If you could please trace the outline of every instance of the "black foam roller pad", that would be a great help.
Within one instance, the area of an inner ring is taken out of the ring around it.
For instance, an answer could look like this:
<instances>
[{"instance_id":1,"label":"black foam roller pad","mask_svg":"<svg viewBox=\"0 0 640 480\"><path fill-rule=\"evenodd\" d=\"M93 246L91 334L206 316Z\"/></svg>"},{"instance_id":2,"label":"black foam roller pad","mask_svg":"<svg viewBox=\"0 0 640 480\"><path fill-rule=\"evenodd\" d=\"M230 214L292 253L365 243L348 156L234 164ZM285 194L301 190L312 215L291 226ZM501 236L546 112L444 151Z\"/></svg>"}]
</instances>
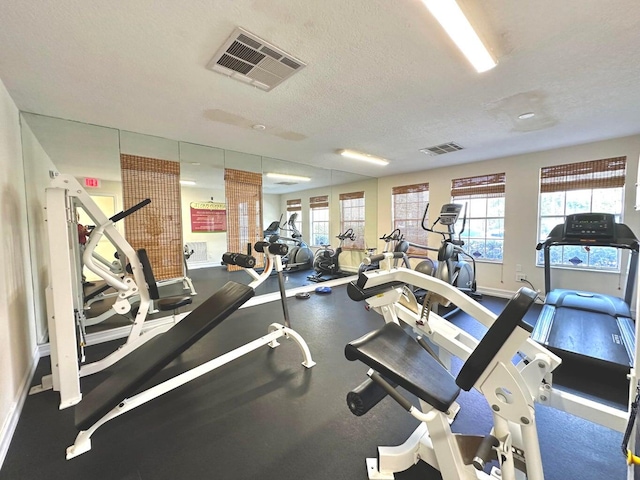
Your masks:
<instances>
[{"instance_id":1,"label":"black foam roller pad","mask_svg":"<svg viewBox=\"0 0 640 480\"><path fill-rule=\"evenodd\" d=\"M269 245L269 253L270 253L274 255L286 255L288 252L288 246L285 244L277 243L273 243Z\"/></svg>"}]
</instances>

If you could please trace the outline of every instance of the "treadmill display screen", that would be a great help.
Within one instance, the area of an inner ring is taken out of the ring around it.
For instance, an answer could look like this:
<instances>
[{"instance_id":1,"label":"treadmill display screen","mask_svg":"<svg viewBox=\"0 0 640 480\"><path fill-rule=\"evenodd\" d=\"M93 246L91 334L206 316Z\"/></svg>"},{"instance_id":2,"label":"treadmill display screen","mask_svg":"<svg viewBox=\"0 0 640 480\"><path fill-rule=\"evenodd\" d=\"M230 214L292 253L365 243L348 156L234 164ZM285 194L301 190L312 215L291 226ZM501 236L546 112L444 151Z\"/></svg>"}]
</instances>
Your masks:
<instances>
[{"instance_id":1,"label":"treadmill display screen","mask_svg":"<svg viewBox=\"0 0 640 480\"><path fill-rule=\"evenodd\" d=\"M595 239L610 238L615 237L615 218L613 214L597 213L584 213L578 214L568 215L565 222L564 233L565 238Z\"/></svg>"}]
</instances>

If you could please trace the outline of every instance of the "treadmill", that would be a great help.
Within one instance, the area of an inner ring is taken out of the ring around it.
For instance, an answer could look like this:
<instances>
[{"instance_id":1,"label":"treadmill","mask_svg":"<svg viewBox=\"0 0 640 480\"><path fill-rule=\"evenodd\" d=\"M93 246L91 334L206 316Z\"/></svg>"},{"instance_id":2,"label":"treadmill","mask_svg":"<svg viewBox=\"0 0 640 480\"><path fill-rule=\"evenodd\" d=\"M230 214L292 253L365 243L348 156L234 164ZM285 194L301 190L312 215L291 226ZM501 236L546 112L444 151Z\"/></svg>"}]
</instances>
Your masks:
<instances>
[{"instance_id":1,"label":"treadmill","mask_svg":"<svg viewBox=\"0 0 640 480\"><path fill-rule=\"evenodd\" d=\"M614 215L605 213L580 213L567 216L565 222L554 227L545 241L537 245L537 250L543 250L544 258L546 300L530 338L545 346L562 358L564 370L580 368L587 375L604 376L616 382L619 376L625 378L633 364L635 345L635 326L630 310L637 273L639 241L629 227L621 223L616 223ZM604 246L631 250L630 263L624 299L608 295L581 291L550 288L550 248L563 245L580 246Z\"/></svg>"}]
</instances>

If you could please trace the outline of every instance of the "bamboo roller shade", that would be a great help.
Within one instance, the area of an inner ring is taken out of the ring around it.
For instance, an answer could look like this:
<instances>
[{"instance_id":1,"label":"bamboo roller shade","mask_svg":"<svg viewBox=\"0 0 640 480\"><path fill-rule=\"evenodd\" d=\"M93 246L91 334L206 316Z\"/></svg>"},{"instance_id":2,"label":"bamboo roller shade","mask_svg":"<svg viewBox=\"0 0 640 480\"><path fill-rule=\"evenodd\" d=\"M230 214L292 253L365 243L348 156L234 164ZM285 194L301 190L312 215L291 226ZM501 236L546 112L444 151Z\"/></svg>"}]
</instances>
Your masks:
<instances>
[{"instance_id":1,"label":"bamboo roller shade","mask_svg":"<svg viewBox=\"0 0 640 480\"><path fill-rule=\"evenodd\" d=\"M178 162L169 161L125 154L121 154L121 168L124 210L148 198L152 200L150 204L124 219L126 238L136 251L142 247L147 251L156 280L165 280L184 276L181 214L180 167Z\"/></svg>"},{"instance_id":2,"label":"bamboo roller shade","mask_svg":"<svg viewBox=\"0 0 640 480\"><path fill-rule=\"evenodd\" d=\"M626 169L626 156L610 158L559 165L541 168L540 191L544 193L573 190L623 187L625 183Z\"/></svg>"},{"instance_id":3,"label":"bamboo roller shade","mask_svg":"<svg viewBox=\"0 0 640 480\"><path fill-rule=\"evenodd\" d=\"M225 181L225 192L227 207L227 245L228 251L236 253L246 253L248 242L252 245L256 242L263 239L262 220L262 174L232 169L225 169L224 177ZM260 253L256 258L256 266L264 266L263 257ZM228 271L242 270L239 266L227 265Z\"/></svg>"}]
</instances>

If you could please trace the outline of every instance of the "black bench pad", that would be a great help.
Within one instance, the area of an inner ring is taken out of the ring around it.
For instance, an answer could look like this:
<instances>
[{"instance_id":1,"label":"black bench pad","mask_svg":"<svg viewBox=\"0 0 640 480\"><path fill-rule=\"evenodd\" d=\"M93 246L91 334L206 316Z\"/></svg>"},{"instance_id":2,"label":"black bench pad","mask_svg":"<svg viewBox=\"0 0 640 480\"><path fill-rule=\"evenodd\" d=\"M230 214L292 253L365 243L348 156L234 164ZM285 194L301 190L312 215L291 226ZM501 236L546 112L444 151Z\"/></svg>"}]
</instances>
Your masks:
<instances>
[{"instance_id":1,"label":"black bench pad","mask_svg":"<svg viewBox=\"0 0 640 480\"><path fill-rule=\"evenodd\" d=\"M167 297L156 300L155 304L159 311L168 311L175 310L181 307L192 303L191 297L185 296L178 296L174 297Z\"/></svg>"},{"instance_id":2,"label":"black bench pad","mask_svg":"<svg viewBox=\"0 0 640 480\"><path fill-rule=\"evenodd\" d=\"M387 323L383 327L364 336L348 344L345 348L345 355L348 360L359 360L389 379L420 398L441 412L446 412L458 396L460 389L456 384L453 376L442 366L396 323Z\"/></svg>"},{"instance_id":3,"label":"black bench pad","mask_svg":"<svg viewBox=\"0 0 640 480\"><path fill-rule=\"evenodd\" d=\"M229 282L168 331L152 339L135 350L115 364L112 369L112 375L85 396L75 408L75 425L80 430L86 430L125 399L129 397L148 380L225 319L255 294L253 289L245 285L234 282Z\"/></svg>"}]
</instances>

